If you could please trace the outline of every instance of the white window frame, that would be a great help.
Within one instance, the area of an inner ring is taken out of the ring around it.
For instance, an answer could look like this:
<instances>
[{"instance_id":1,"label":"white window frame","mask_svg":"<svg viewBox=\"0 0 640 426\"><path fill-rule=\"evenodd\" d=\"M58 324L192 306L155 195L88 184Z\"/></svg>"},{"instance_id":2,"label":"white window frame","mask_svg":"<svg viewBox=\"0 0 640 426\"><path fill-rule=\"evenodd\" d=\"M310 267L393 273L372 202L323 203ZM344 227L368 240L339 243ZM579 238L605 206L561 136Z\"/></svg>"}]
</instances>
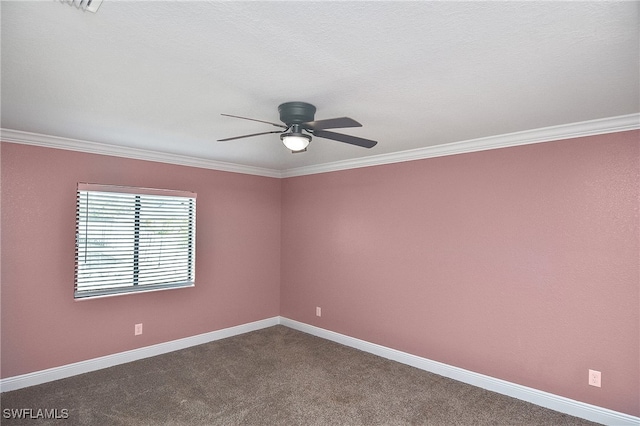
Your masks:
<instances>
[{"instance_id":1,"label":"white window frame","mask_svg":"<svg viewBox=\"0 0 640 426\"><path fill-rule=\"evenodd\" d=\"M83 183L78 183L76 197L76 230L74 299L79 300L101 297L195 286L196 194L192 192Z\"/></svg>"}]
</instances>

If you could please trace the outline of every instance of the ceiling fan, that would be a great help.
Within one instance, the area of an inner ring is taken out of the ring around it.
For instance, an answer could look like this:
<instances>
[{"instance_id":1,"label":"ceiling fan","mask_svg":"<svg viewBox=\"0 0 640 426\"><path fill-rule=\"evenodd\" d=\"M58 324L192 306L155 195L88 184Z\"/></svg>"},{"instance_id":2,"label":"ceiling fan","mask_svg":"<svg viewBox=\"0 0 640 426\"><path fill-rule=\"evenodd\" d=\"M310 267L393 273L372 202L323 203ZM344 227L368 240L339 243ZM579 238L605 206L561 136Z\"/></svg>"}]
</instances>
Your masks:
<instances>
[{"instance_id":1,"label":"ceiling fan","mask_svg":"<svg viewBox=\"0 0 640 426\"><path fill-rule=\"evenodd\" d=\"M221 139L217 141L226 141L262 135L279 133L281 140L288 149L295 153L306 151L313 136L337 141L367 148L371 148L376 145L377 141L362 138L344 134L327 131L326 129L357 127L363 126L358 122L347 117L319 120L313 120L317 108L309 103L301 102L289 102L279 105L278 110L282 124L250 118L227 114L220 115L269 124L285 130L268 131Z\"/></svg>"}]
</instances>

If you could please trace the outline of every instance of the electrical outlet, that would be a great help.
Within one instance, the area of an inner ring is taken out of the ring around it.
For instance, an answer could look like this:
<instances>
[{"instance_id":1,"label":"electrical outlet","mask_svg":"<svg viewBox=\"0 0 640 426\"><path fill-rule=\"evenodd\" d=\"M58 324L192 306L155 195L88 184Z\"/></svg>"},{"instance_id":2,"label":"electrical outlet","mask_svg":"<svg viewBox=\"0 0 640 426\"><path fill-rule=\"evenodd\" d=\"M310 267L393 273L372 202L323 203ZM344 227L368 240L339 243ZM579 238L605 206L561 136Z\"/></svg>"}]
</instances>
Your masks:
<instances>
[{"instance_id":1,"label":"electrical outlet","mask_svg":"<svg viewBox=\"0 0 640 426\"><path fill-rule=\"evenodd\" d=\"M601 387L601 372L599 371L591 370L590 368L589 373L589 379L588 383L592 386Z\"/></svg>"},{"instance_id":2,"label":"electrical outlet","mask_svg":"<svg viewBox=\"0 0 640 426\"><path fill-rule=\"evenodd\" d=\"M317 317L321 317L321 307L316 307L316 315Z\"/></svg>"},{"instance_id":3,"label":"electrical outlet","mask_svg":"<svg viewBox=\"0 0 640 426\"><path fill-rule=\"evenodd\" d=\"M143 332L143 324L141 323L139 324L135 324L134 331L134 335L141 335Z\"/></svg>"}]
</instances>

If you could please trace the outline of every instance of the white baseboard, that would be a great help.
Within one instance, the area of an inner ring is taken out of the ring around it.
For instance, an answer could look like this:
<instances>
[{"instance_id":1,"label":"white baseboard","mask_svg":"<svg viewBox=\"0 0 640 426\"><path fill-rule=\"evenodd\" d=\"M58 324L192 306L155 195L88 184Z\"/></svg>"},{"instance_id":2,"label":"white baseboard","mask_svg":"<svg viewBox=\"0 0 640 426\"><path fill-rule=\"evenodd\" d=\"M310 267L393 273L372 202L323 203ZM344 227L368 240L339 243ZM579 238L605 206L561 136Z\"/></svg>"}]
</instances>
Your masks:
<instances>
[{"instance_id":1,"label":"white baseboard","mask_svg":"<svg viewBox=\"0 0 640 426\"><path fill-rule=\"evenodd\" d=\"M540 406L602 424L617 426L640 426L640 418L567 398L492 377L417 356L362 340L286 318L280 317L280 324L296 330L329 340L411 366L465 383L532 403Z\"/></svg>"},{"instance_id":2,"label":"white baseboard","mask_svg":"<svg viewBox=\"0 0 640 426\"><path fill-rule=\"evenodd\" d=\"M539 405L553 410L607 425L620 426L640 426L640 418L509 382L410 354L283 317L273 317L267 319L137 349L13 377L0 379L0 392L15 390L77 375L174 351L250 332L280 324L287 327L351 347L465 383Z\"/></svg>"},{"instance_id":3,"label":"white baseboard","mask_svg":"<svg viewBox=\"0 0 640 426\"><path fill-rule=\"evenodd\" d=\"M154 356L218 340L273 326L279 324L279 316L223 329L189 337L123 352L66 365L7 378L0 380L0 392L15 390L77 375Z\"/></svg>"}]
</instances>

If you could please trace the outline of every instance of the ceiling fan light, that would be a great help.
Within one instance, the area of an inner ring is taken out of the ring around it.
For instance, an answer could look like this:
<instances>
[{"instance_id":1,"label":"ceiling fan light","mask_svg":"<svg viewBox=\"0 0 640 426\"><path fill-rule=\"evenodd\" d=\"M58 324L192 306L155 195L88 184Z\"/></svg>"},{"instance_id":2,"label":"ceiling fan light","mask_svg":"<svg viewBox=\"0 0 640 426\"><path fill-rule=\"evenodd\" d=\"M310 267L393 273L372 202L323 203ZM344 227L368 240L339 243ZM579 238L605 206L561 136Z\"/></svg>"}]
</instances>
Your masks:
<instances>
[{"instance_id":1,"label":"ceiling fan light","mask_svg":"<svg viewBox=\"0 0 640 426\"><path fill-rule=\"evenodd\" d=\"M279 135L284 145L293 152L305 151L311 140L311 136L306 134L298 133L287 133Z\"/></svg>"}]
</instances>

